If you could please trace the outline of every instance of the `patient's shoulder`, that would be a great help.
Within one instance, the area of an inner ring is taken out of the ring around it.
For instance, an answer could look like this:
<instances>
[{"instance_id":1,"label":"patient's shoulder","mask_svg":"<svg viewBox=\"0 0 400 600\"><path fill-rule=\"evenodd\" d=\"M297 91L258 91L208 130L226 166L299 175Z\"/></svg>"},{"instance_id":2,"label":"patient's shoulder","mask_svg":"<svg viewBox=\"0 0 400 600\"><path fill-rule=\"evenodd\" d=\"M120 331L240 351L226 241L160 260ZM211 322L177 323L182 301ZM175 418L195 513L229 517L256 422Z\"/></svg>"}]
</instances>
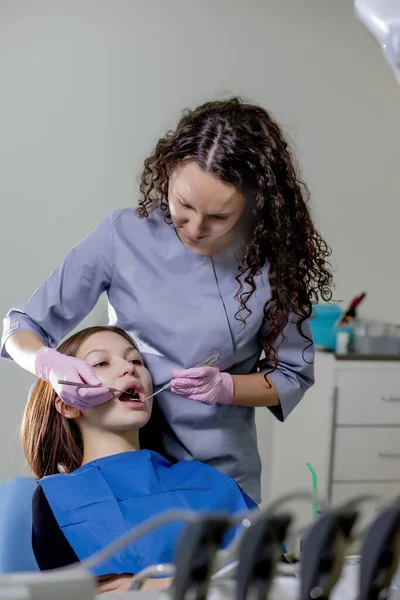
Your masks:
<instances>
[{"instance_id":1,"label":"patient's shoulder","mask_svg":"<svg viewBox=\"0 0 400 600\"><path fill-rule=\"evenodd\" d=\"M230 477L212 466L197 460L182 460L177 462L174 466L180 469L185 470L192 471L195 473L206 473L211 475L220 479L222 478L227 480L234 481Z\"/></svg>"},{"instance_id":2,"label":"patient's shoulder","mask_svg":"<svg viewBox=\"0 0 400 600\"><path fill-rule=\"evenodd\" d=\"M180 481L184 487L188 487L193 486L193 488L202 489L206 488L215 493L221 494L225 496L237 497L241 497L249 509L256 508L257 505L240 486L235 479L230 477L214 467L199 461L180 461L172 467L176 469L175 478Z\"/></svg>"},{"instance_id":3,"label":"patient's shoulder","mask_svg":"<svg viewBox=\"0 0 400 600\"><path fill-rule=\"evenodd\" d=\"M236 481L214 467L202 462L193 460L181 460L171 467L175 472L176 476L179 472L180 478L193 478L193 480L203 481L208 484L208 488L213 486L223 484L234 487L239 487Z\"/></svg>"}]
</instances>

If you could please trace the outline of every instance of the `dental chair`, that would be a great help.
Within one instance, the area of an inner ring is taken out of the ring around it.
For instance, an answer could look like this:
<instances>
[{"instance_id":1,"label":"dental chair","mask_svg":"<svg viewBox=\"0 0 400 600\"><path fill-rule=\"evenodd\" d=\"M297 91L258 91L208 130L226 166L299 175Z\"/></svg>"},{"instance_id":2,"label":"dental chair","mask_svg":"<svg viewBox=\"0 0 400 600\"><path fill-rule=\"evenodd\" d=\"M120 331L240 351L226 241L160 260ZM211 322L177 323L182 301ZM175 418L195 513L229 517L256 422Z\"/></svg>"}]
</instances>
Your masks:
<instances>
[{"instance_id":1,"label":"dental chair","mask_svg":"<svg viewBox=\"0 0 400 600\"><path fill-rule=\"evenodd\" d=\"M8 480L0 485L0 573L5 573L27 571L39 571L32 547L31 537L32 533L32 498L36 482L33 477L16 477Z\"/></svg>"},{"instance_id":2,"label":"dental chair","mask_svg":"<svg viewBox=\"0 0 400 600\"><path fill-rule=\"evenodd\" d=\"M6 573L26 571L40 571L33 552L31 539L32 531L32 498L36 482L34 477L21 476L12 478L0 484L0 573ZM33 391L34 383L29 389L28 396Z\"/></svg>"}]
</instances>

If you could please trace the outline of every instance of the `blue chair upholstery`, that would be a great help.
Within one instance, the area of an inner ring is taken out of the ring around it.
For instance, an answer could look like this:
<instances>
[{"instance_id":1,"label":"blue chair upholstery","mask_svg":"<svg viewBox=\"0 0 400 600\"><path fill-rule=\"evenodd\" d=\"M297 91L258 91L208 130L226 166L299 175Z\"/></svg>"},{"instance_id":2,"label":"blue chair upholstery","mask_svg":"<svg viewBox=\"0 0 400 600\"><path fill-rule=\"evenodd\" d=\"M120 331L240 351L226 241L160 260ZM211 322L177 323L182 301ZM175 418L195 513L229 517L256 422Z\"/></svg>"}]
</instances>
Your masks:
<instances>
[{"instance_id":1,"label":"blue chair upholstery","mask_svg":"<svg viewBox=\"0 0 400 600\"><path fill-rule=\"evenodd\" d=\"M32 534L32 498L35 487L36 481L33 477L16 477L8 480L0 485L0 573L4 573L39 570L33 551L31 538Z\"/></svg>"},{"instance_id":2,"label":"blue chair upholstery","mask_svg":"<svg viewBox=\"0 0 400 600\"><path fill-rule=\"evenodd\" d=\"M14 477L0 484L0 573L5 573L27 571L39 571L32 547L32 498L36 483L36 479L32 477ZM32 392L35 383L30 386L28 398Z\"/></svg>"},{"instance_id":3,"label":"blue chair upholstery","mask_svg":"<svg viewBox=\"0 0 400 600\"><path fill-rule=\"evenodd\" d=\"M31 539L32 531L32 498L35 487L36 481L33 477L18 477L7 480L0 485L0 573L7 573L21 571L38 571L39 569L33 552Z\"/></svg>"}]
</instances>

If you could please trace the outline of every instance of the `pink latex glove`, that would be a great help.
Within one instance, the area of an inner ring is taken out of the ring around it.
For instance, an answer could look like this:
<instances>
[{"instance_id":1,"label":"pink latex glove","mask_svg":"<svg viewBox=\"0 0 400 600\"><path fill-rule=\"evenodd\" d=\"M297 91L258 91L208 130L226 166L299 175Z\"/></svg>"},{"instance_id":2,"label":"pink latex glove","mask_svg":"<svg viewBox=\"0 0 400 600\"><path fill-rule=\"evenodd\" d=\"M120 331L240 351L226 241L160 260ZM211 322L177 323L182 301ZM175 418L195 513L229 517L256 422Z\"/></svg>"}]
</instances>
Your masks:
<instances>
[{"instance_id":1,"label":"pink latex glove","mask_svg":"<svg viewBox=\"0 0 400 600\"><path fill-rule=\"evenodd\" d=\"M50 383L57 394L66 404L81 409L85 409L105 402L111 399L112 395L108 388L103 386L94 373L89 365L83 361L76 358L67 356L54 349L43 347L38 352L35 359L35 372L38 377ZM74 382L85 382L99 387L95 388L80 388L58 384L58 380L66 380Z\"/></svg>"},{"instance_id":2,"label":"pink latex glove","mask_svg":"<svg viewBox=\"0 0 400 600\"><path fill-rule=\"evenodd\" d=\"M171 391L193 400L199 401L207 405L222 404L231 404L233 397L233 380L230 374L222 372L215 366L207 366L181 370L173 370L174 378L171 383Z\"/></svg>"}]
</instances>

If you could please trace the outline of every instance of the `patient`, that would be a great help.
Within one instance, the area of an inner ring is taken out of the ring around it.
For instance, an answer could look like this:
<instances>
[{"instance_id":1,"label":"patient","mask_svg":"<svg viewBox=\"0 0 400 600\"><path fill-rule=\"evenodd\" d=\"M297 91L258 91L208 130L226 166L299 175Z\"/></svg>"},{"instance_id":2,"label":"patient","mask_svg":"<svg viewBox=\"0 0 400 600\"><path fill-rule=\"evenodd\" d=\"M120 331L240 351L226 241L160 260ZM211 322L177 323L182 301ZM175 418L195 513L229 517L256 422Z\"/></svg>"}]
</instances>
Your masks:
<instances>
[{"instance_id":1,"label":"patient","mask_svg":"<svg viewBox=\"0 0 400 600\"><path fill-rule=\"evenodd\" d=\"M103 385L118 389L109 401L101 405L81 410L66 405L47 382L38 380L25 409L22 427L23 449L29 465L39 480L33 498L32 545L40 570L57 568L82 560L114 541L133 527L157 514L173 509L218 510L233 513L255 508L255 504L239 487L236 482L210 466L194 461L182 461L173 465L153 451L139 449L139 431L151 417L152 401L136 402L123 392L129 391L141 400L152 394L152 380L132 339L123 331L114 327L92 327L73 335L59 347L59 352L87 361ZM122 590L129 587L132 574L152 564L173 561L176 543L183 525L176 522L159 528L118 553L92 571L98 579L98 592Z\"/></svg>"}]
</instances>

